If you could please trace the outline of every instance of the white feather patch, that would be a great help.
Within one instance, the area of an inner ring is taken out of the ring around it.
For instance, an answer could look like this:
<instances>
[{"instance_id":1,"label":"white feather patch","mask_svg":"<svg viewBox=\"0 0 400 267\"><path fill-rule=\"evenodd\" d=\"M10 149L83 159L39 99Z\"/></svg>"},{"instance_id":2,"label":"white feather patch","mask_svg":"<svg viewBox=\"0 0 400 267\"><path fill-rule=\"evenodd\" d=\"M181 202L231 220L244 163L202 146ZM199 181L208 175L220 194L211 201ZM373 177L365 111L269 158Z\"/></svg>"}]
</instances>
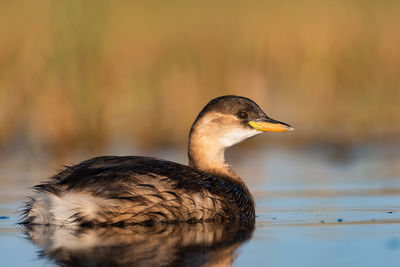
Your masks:
<instances>
[{"instance_id":1,"label":"white feather patch","mask_svg":"<svg viewBox=\"0 0 400 267\"><path fill-rule=\"evenodd\" d=\"M41 192L34 197L34 203L28 215L34 217L33 223L40 224L67 225L71 225L75 224L74 219L74 214L81 213L89 218L94 217L100 206L105 200L101 198L95 197L85 193L73 192L65 194L60 197L54 194Z\"/></svg>"},{"instance_id":2,"label":"white feather patch","mask_svg":"<svg viewBox=\"0 0 400 267\"><path fill-rule=\"evenodd\" d=\"M223 136L218 139L220 143L223 147L227 148L241 142L242 141L246 139L254 136L261 133L261 132L254 129L235 128L230 131L225 131Z\"/></svg>"}]
</instances>

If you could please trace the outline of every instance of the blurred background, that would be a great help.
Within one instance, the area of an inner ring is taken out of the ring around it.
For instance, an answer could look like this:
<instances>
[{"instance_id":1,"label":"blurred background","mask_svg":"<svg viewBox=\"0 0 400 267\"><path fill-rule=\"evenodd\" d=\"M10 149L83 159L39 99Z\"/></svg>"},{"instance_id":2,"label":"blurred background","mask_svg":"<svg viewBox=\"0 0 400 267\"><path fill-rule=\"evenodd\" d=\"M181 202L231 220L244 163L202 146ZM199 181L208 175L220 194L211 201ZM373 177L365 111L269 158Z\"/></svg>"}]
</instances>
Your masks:
<instances>
[{"instance_id":1,"label":"blurred background","mask_svg":"<svg viewBox=\"0 0 400 267\"><path fill-rule=\"evenodd\" d=\"M268 138L257 138L256 142L270 142L294 145L325 144L343 149L353 145L397 142L400 135L400 1L316 1L312 0L296 1L190 1L103 1L97 0L45 1L1 0L0 6L0 153L4 158L19 153L23 155L48 155L53 158L64 157L75 151L106 152L116 147L148 149L173 146L185 149L188 131L198 112L212 98L226 94L246 96L256 101L269 116L292 124L296 129L295 134L281 135L270 134Z\"/></svg>"},{"instance_id":2,"label":"blurred background","mask_svg":"<svg viewBox=\"0 0 400 267\"><path fill-rule=\"evenodd\" d=\"M241 248L236 266L278 266L397 266L400 246L399 224L400 218L400 0L286 0L272 1L204 0L134 1L79 0L55 1L0 0L0 258L5 266L49 266L37 260L38 249L24 238L17 227L18 213L26 196L32 194L30 187L54 174L65 165L70 165L97 155L150 155L186 164L187 136L191 125L201 108L214 97L231 94L252 98L270 117L292 124L297 131L289 133L266 133L229 150L226 157L240 176L244 178L257 203L257 228L253 239Z\"/></svg>"}]
</instances>

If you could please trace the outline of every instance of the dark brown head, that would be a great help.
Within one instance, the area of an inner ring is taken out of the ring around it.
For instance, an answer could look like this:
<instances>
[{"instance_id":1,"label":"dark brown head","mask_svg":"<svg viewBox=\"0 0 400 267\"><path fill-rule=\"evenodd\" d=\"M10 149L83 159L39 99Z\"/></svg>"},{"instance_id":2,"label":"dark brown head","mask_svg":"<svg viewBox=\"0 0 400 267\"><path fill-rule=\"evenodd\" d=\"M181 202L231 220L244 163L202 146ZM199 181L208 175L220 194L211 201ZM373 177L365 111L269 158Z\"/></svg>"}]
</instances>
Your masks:
<instances>
[{"instance_id":1,"label":"dark brown head","mask_svg":"<svg viewBox=\"0 0 400 267\"><path fill-rule=\"evenodd\" d=\"M277 131L281 132L294 130L291 126L285 123L277 121L268 117L255 102L248 98L237 96L229 95L219 97L212 100L207 104L199 114L192 126L189 137L189 165L196 168L207 171L224 168L226 169L228 165L225 163L224 154L225 149L246 139L266 131Z\"/></svg>"}]
</instances>

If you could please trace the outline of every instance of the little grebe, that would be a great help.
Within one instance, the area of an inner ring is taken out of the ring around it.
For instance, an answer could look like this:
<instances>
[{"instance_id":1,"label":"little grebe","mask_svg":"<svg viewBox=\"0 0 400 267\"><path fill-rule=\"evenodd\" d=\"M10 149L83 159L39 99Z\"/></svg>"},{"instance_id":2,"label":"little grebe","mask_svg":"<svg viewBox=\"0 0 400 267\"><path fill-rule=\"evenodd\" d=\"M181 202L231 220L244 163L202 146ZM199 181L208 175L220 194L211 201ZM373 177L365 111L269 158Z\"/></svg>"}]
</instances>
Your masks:
<instances>
[{"instance_id":1,"label":"little grebe","mask_svg":"<svg viewBox=\"0 0 400 267\"><path fill-rule=\"evenodd\" d=\"M189 137L189 166L150 157L128 156L109 156L97 157L66 168L46 182L35 186L36 194L27 202L22 223L31 224L48 224L64 226L83 225L113 225L211 221L227 222L231 221L254 222L255 216L255 208L253 198L244 182L230 167L225 160L224 153L227 148L242 141L265 131L290 131L294 129L288 124L271 119L249 98L229 95L216 98L210 101L199 114L191 127Z\"/></svg>"}]
</instances>

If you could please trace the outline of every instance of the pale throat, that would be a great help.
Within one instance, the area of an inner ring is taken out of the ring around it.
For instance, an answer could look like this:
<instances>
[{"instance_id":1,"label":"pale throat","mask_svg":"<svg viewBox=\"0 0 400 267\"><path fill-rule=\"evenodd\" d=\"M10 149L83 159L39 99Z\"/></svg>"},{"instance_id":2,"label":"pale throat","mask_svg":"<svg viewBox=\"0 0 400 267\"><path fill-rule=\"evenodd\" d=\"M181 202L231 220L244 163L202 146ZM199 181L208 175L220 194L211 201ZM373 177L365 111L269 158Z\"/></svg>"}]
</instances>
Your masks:
<instances>
[{"instance_id":1,"label":"pale throat","mask_svg":"<svg viewBox=\"0 0 400 267\"><path fill-rule=\"evenodd\" d=\"M233 171L225 159L225 150L231 146L259 133L257 130L247 129L241 126L240 125L235 117L228 115L222 115L218 114L213 116L208 116L198 121L194 128L192 129L189 141L189 166L210 173L228 176L240 179L238 175Z\"/></svg>"}]
</instances>

